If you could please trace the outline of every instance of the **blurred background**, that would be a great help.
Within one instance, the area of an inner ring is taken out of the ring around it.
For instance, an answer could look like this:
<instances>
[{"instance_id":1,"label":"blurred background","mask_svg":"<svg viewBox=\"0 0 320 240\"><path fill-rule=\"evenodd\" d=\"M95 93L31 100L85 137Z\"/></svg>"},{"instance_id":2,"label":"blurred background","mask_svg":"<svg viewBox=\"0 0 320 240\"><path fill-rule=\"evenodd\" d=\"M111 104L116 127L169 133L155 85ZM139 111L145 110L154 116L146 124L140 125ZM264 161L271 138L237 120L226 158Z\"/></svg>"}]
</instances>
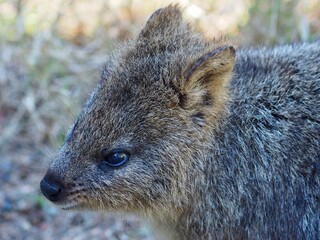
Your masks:
<instances>
[{"instance_id":1,"label":"blurred background","mask_svg":"<svg viewBox=\"0 0 320 240\"><path fill-rule=\"evenodd\" d=\"M52 0L48 1L36 0L18 0L6 1L0 0L0 235L3 240L14 239L158 239L144 222L133 216L120 216L111 214L62 212L41 197L39 189L39 182L55 152L64 139L65 133L76 117L88 96L99 79L100 71L110 52L121 42L136 35L152 12L172 2L165 0L153 1L123 0L112 1L102 0ZM224 37L234 40L238 46L248 46L271 45L288 42L307 41L320 38L320 0L193 0L173 1L182 5L184 16L196 30L202 32L208 37Z\"/></svg>"}]
</instances>

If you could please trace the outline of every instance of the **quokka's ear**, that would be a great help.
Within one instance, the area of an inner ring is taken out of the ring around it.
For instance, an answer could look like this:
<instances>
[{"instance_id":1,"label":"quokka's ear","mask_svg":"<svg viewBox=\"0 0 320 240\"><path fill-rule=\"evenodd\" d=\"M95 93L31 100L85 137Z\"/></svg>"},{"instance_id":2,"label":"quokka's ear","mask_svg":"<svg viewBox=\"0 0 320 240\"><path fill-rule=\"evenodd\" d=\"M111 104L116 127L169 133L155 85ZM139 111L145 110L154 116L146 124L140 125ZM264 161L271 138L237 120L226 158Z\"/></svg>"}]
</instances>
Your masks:
<instances>
[{"instance_id":1,"label":"quokka's ear","mask_svg":"<svg viewBox=\"0 0 320 240\"><path fill-rule=\"evenodd\" d=\"M156 39L160 36L160 39L165 39L176 31L173 30L175 29L181 24L182 20L182 15L180 9L178 5L170 5L167 7L159 9L152 14L149 18L145 26L141 32L139 36L139 38Z\"/></svg>"},{"instance_id":2,"label":"quokka's ear","mask_svg":"<svg viewBox=\"0 0 320 240\"><path fill-rule=\"evenodd\" d=\"M228 83L231 77L235 61L235 49L231 46L224 46L216 49L205 54L187 67L184 73L184 81L180 97L180 106L187 110L193 110L195 121L200 125L204 124L206 118L216 118L224 107L227 98L228 88Z\"/></svg>"}]
</instances>

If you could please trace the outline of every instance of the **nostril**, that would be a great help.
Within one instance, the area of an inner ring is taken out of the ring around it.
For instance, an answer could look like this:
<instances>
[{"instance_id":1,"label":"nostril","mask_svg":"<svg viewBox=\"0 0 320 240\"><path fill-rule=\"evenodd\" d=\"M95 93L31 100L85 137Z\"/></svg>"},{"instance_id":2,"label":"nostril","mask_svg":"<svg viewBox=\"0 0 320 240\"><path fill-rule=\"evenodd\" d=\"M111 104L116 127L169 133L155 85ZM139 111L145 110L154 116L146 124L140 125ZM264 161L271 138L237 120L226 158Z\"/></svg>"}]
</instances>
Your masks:
<instances>
[{"instance_id":1,"label":"nostril","mask_svg":"<svg viewBox=\"0 0 320 240\"><path fill-rule=\"evenodd\" d=\"M45 197L51 201L57 201L61 192L62 191L60 186L56 183L47 181L44 177L40 183L40 186L41 190Z\"/></svg>"}]
</instances>

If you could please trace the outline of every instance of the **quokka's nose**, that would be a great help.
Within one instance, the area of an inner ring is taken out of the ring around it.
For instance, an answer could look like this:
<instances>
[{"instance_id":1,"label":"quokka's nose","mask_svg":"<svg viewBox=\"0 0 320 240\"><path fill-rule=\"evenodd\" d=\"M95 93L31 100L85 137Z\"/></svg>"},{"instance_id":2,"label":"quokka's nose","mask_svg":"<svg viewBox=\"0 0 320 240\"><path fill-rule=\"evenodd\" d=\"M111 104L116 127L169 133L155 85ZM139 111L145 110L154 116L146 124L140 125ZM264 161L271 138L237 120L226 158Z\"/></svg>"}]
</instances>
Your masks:
<instances>
[{"instance_id":1,"label":"quokka's nose","mask_svg":"<svg viewBox=\"0 0 320 240\"><path fill-rule=\"evenodd\" d=\"M46 198L53 202L55 202L59 200L59 196L61 195L62 189L62 188L58 183L47 180L49 179L43 178L40 183L40 187L43 194Z\"/></svg>"}]
</instances>

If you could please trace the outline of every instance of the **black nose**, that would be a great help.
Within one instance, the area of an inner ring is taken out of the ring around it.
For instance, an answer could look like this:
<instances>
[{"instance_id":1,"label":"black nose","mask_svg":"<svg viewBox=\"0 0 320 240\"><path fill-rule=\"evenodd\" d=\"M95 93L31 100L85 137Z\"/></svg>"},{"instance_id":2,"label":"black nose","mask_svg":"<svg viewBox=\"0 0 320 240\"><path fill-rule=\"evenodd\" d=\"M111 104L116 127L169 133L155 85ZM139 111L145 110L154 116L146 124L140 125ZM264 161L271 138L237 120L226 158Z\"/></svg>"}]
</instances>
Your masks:
<instances>
[{"instance_id":1,"label":"black nose","mask_svg":"<svg viewBox=\"0 0 320 240\"><path fill-rule=\"evenodd\" d=\"M46 198L53 202L58 201L62 191L61 185L60 187L59 184L56 183L48 180L49 179L43 178L40 183L40 187L43 194Z\"/></svg>"}]
</instances>

